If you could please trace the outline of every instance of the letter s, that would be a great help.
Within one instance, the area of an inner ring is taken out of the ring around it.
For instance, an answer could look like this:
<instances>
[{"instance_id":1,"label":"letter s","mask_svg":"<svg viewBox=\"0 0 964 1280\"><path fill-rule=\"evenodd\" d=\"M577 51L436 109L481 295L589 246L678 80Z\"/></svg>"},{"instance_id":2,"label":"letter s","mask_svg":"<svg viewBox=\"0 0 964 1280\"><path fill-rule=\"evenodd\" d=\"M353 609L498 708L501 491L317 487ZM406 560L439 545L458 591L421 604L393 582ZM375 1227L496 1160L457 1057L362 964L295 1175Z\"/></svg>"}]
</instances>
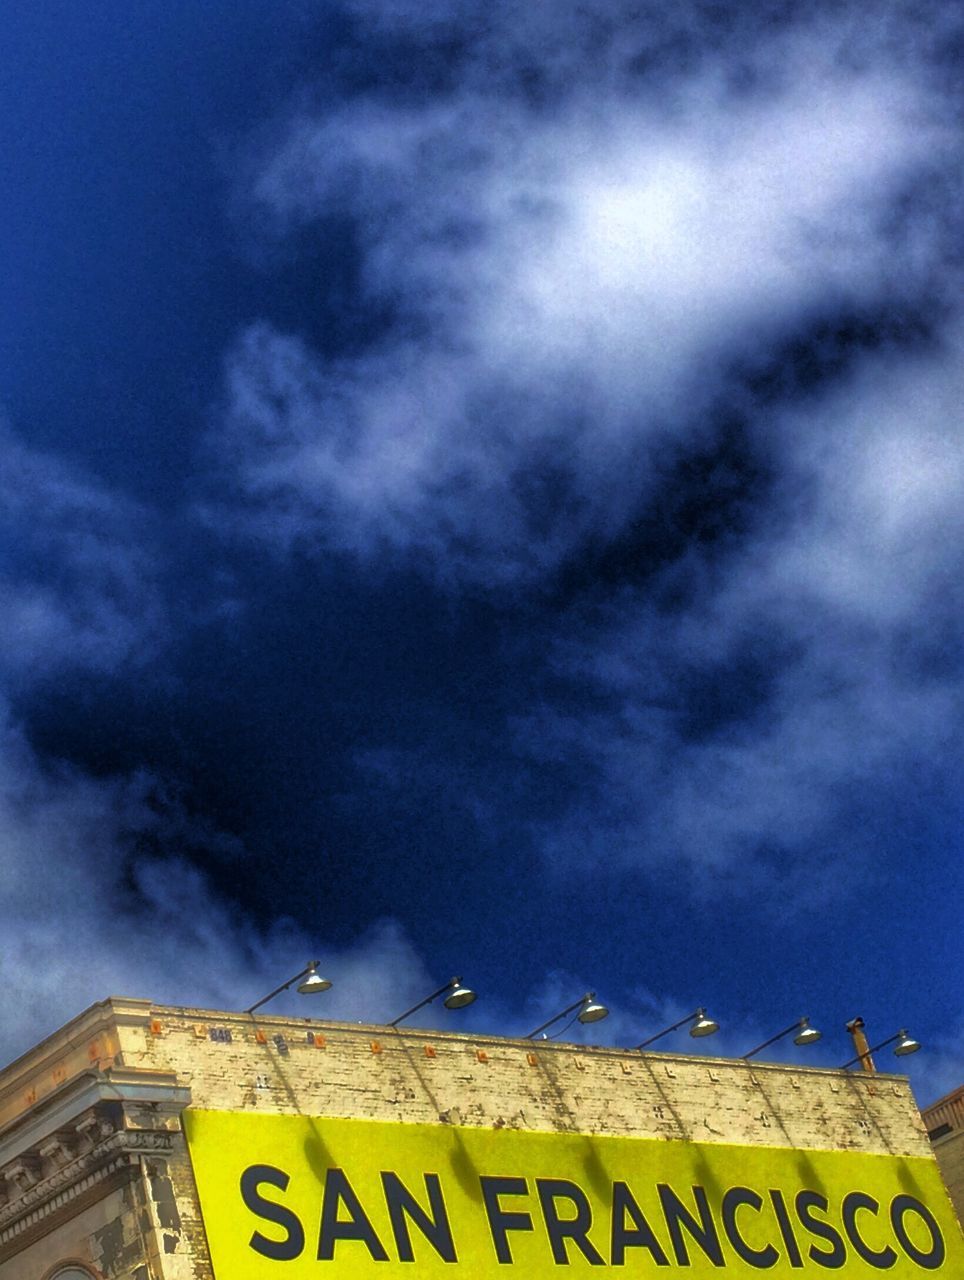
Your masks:
<instances>
[{"instance_id":1,"label":"letter s","mask_svg":"<svg viewBox=\"0 0 964 1280\"><path fill-rule=\"evenodd\" d=\"M250 1247L263 1256L272 1260L285 1261L296 1259L302 1252L305 1244L305 1235L301 1222L291 1209L262 1197L258 1188L263 1182L284 1192L289 1182L289 1175L281 1170L269 1165L253 1165L243 1171L240 1181L240 1191L245 1205L252 1213L282 1228L287 1233L283 1240L273 1240L255 1231L249 1243Z\"/></svg>"},{"instance_id":2,"label":"letter s","mask_svg":"<svg viewBox=\"0 0 964 1280\"><path fill-rule=\"evenodd\" d=\"M831 1245L829 1250L818 1249L811 1244L808 1251L811 1259L819 1266L829 1269L839 1269L845 1265L847 1258L844 1242L835 1228L825 1221L814 1217L813 1210L818 1209L824 1213L828 1211L828 1201L826 1197L812 1190L800 1190L795 1199L795 1205L799 1221L806 1231Z\"/></svg>"}]
</instances>

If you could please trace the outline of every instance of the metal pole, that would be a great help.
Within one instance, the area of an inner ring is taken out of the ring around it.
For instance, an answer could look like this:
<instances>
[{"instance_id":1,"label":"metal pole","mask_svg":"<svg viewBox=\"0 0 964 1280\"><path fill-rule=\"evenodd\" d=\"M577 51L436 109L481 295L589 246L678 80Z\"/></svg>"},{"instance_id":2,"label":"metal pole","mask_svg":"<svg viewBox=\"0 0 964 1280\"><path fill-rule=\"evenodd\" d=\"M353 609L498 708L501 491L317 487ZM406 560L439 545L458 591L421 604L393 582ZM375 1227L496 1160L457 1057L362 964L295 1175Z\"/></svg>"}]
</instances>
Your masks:
<instances>
[{"instance_id":1,"label":"metal pole","mask_svg":"<svg viewBox=\"0 0 964 1280\"><path fill-rule=\"evenodd\" d=\"M802 1018L754 1048L750 1052L743 1056L743 1060L747 1060L796 1029L804 1027L808 1019Z\"/></svg>"},{"instance_id":2,"label":"metal pole","mask_svg":"<svg viewBox=\"0 0 964 1280\"><path fill-rule=\"evenodd\" d=\"M862 1017L857 1017L846 1024L846 1029L851 1035L856 1052L856 1056L845 1066L849 1066L859 1061L863 1070L875 1074L877 1070L871 1055L871 1050L864 1032L865 1023ZM882 1046L874 1046L878 1048Z\"/></svg>"},{"instance_id":3,"label":"metal pole","mask_svg":"<svg viewBox=\"0 0 964 1280\"><path fill-rule=\"evenodd\" d=\"M880 1049L889 1045L897 1040L902 1040L907 1034L906 1029L902 1029L895 1034L882 1041L863 1052L843 1065L840 1069L846 1069L855 1064L859 1061L864 1062L870 1059L870 1055ZM868 1067L864 1066L864 1070L876 1071L875 1066ZM862 1042L866 1045L866 1039Z\"/></svg>"},{"instance_id":4,"label":"metal pole","mask_svg":"<svg viewBox=\"0 0 964 1280\"><path fill-rule=\"evenodd\" d=\"M655 1035L650 1037L634 1047L637 1051L643 1049L650 1044L667 1034L678 1029L688 1022L700 1017L706 1012L701 1008L694 1013L683 1018L671 1026L666 1028Z\"/></svg>"},{"instance_id":5,"label":"metal pole","mask_svg":"<svg viewBox=\"0 0 964 1280\"><path fill-rule=\"evenodd\" d=\"M523 1038L532 1039L552 1025L581 1006L595 999L595 992L587 992L585 995L562 1011L538 1027Z\"/></svg>"},{"instance_id":6,"label":"metal pole","mask_svg":"<svg viewBox=\"0 0 964 1280\"><path fill-rule=\"evenodd\" d=\"M453 977L450 981L442 986L430 995L386 1025L394 1027L420 1009L431 1002L444 992L461 984L461 977Z\"/></svg>"},{"instance_id":7,"label":"metal pole","mask_svg":"<svg viewBox=\"0 0 964 1280\"><path fill-rule=\"evenodd\" d=\"M317 969L321 961L312 961L305 968L250 1007L245 1012L250 1014L282 992L290 987L293 983Z\"/></svg>"}]
</instances>

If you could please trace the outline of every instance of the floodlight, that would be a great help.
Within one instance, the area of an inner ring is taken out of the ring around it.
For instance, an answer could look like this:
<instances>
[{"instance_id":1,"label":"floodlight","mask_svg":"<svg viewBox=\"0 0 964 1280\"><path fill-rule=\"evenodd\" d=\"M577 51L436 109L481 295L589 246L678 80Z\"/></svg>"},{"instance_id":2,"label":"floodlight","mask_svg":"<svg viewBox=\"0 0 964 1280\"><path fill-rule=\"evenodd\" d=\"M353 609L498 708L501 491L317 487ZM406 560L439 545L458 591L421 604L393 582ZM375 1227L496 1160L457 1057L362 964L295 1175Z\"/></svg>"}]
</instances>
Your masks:
<instances>
[{"instance_id":1,"label":"floodlight","mask_svg":"<svg viewBox=\"0 0 964 1280\"><path fill-rule=\"evenodd\" d=\"M603 1019L608 1016L609 1010L606 1006L593 999L584 1002L582 1007L577 1015L578 1021L584 1024L593 1023Z\"/></svg>"},{"instance_id":2,"label":"floodlight","mask_svg":"<svg viewBox=\"0 0 964 1280\"><path fill-rule=\"evenodd\" d=\"M919 1050L921 1047L920 1043L908 1036L906 1029L899 1033L900 1038L894 1049L895 1056L903 1056L911 1054Z\"/></svg>"},{"instance_id":3,"label":"floodlight","mask_svg":"<svg viewBox=\"0 0 964 1280\"><path fill-rule=\"evenodd\" d=\"M301 994L319 994L330 989L332 985L331 981L321 976L317 972L319 961L311 961L305 968L250 1007L245 1012L252 1013L266 1003L282 992L290 988L296 982L300 982L296 990Z\"/></svg>"},{"instance_id":4,"label":"floodlight","mask_svg":"<svg viewBox=\"0 0 964 1280\"><path fill-rule=\"evenodd\" d=\"M908 1035L906 1029L902 1029L896 1033L878 1044L867 1049L843 1065L841 1069L847 1069L882 1048L897 1041L894 1050L895 1056L905 1056L918 1051L921 1047L920 1043Z\"/></svg>"},{"instance_id":5,"label":"floodlight","mask_svg":"<svg viewBox=\"0 0 964 1280\"><path fill-rule=\"evenodd\" d=\"M582 1023L591 1023L599 1021L608 1016L609 1010L605 1005L597 1001L595 992L587 992L586 994L528 1034L525 1038L532 1039L560 1020L571 1014L575 1016L570 1020Z\"/></svg>"},{"instance_id":6,"label":"floodlight","mask_svg":"<svg viewBox=\"0 0 964 1280\"><path fill-rule=\"evenodd\" d=\"M719 1030L719 1024L714 1020L708 1017L705 1009L701 1007L694 1012L686 1016L635 1046L635 1050L641 1050L667 1034L677 1030L688 1022L692 1023L689 1030L690 1037L699 1038L711 1035Z\"/></svg>"},{"instance_id":7,"label":"floodlight","mask_svg":"<svg viewBox=\"0 0 964 1280\"><path fill-rule=\"evenodd\" d=\"M388 1025L394 1027L447 991L448 993L443 1002L445 1007L451 1009L457 1009L465 1007L474 1002L477 997L474 991L462 985L462 980L459 976L452 979L393 1020Z\"/></svg>"},{"instance_id":8,"label":"floodlight","mask_svg":"<svg viewBox=\"0 0 964 1280\"><path fill-rule=\"evenodd\" d=\"M821 1032L810 1026L808 1018L803 1017L793 1023L751 1050L743 1056L743 1060L749 1059L778 1040L795 1032L794 1043L799 1046L805 1046L821 1040Z\"/></svg>"},{"instance_id":9,"label":"floodlight","mask_svg":"<svg viewBox=\"0 0 964 1280\"><path fill-rule=\"evenodd\" d=\"M301 981L296 989L299 994L319 994L331 988L332 982L318 974L317 970L313 968L309 972L305 978Z\"/></svg>"},{"instance_id":10,"label":"floodlight","mask_svg":"<svg viewBox=\"0 0 964 1280\"><path fill-rule=\"evenodd\" d=\"M689 1031L690 1037L699 1038L714 1034L719 1030L719 1024L715 1021L705 1016L705 1011L700 1011Z\"/></svg>"}]
</instances>

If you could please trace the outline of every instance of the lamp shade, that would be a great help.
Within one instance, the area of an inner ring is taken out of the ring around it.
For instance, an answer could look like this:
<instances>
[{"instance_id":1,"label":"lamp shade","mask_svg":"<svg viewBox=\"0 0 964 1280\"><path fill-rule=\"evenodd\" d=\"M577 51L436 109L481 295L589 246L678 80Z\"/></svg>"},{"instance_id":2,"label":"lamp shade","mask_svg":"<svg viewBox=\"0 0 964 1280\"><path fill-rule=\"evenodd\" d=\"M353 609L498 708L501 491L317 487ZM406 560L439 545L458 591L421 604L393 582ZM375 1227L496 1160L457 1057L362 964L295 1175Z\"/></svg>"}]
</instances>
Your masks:
<instances>
[{"instance_id":1,"label":"lamp shade","mask_svg":"<svg viewBox=\"0 0 964 1280\"><path fill-rule=\"evenodd\" d=\"M702 1009L697 1011L696 1017L689 1031L690 1036L696 1038L704 1037L716 1033L719 1029L719 1024L706 1016L705 1010Z\"/></svg>"},{"instance_id":2,"label":"lamp shade","mask_svg":"<svg viewBox=\"0 0 964 1280\"><path fill-rule=\"evenodd\" d=\"M298 983L296 990L302 994L320 993L330 989L333 983L317 974L319 961L310 961L306 966L293 976L246 1009L245 1013L252 1014L268 1002L283 992L289 990L293 984Z\"/></svg>"},{"instance_id":3,"label":"lamp shade","mask_svg":"<svg viewBox=\"0 0 964 1280\"><path fill-rule=\"evenodd\" d=\"M312 970L298 985L297 990L300 994L319 994L330 989L332 985L331 981L318 974L316 970Z\"/></svg>"},{"instance_id":4,"label":"lamp shade","mask_svg":"<svg viewBox=\"0 0 964 1280\"><path fill-rule=\"evenodd\" d=\"M603 1019L609 1015L609 1008L591 998L585 1001L577 1016L580 1023L592 1023Z\"/></svg>"},{"instance_id":5,"label":"lamp shade","mask_svg":"<svg viewBox=\"0 0 964 1280\"><path fill-rule=\"evenodd\" d=\"M444 1000L444 1006L449 1009L458 1009L472 1004L476 999L476 992L456 982Z\"/></svg>"},{"instance_id":6,"label":"lamp shade","mask_svg":"<svg viewBox=\"0 0 964 1280\"><path fill-rule=\"evenodd\" d=\"M389 1023L393 1028L438 998L443 995L443 1006L449 1010L462 1008L473 1003L476 998L476 993L462 984L461 978L456 976L448 982L431 993Z\"/></svg>"},{"instance_id":7,"label":"lamp shade","mask_svg":"<svg viewBox=\"0 0 964 1280\"><path fill-rule=\"evenodd\" d=\"M921 1045L907 1034L906 1030L902 1030L899 1034L899 1040L895 1047L894 1052L895 1056L904 1056L915 1052L920 1049Z\"/></svg>"},{"instance_id":8,"label":"lamp shade","mask_svg":"<svg viewBox=\"0 0 964 1280\"><path fill-rule=\"evenodd\" d=\"M801 1025L801 1029L794 1038L794 1043L799 1046L804 1046L820 1041L822 1033L818 1030L810 1026L808 1022L804 1019Z\"/></svg>"}]
</instances>

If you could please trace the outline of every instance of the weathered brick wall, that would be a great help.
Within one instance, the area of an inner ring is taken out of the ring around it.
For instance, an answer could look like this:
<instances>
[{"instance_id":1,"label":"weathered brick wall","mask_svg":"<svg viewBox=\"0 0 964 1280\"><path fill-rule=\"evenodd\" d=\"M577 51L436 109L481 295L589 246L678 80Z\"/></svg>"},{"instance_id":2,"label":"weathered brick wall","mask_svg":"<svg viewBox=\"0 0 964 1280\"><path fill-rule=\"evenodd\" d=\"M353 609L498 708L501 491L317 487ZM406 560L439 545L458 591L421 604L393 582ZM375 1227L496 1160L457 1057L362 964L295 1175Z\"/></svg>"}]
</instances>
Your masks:
<instances>
[{"instance_id":1,"label":"weathered brick wall","mask_svg":"<svg viewBox=\"0 0 964 1280\"><path fill-rule=\"evenodd\" d=\"M142 1234L135 1188L132 1184L120 1189L105 1193L99 1200L46 1230L42 1235L7 1259L0 1268L3 1280L41 1280L58 1264L73 1261L94 1269L95 1274L111 1277L122 1275L133 1280L148 1280L145 1242Z\"/></svg>"},{"instance_id":2,"label":"weathered brick wall","mask_svg":"<svg viewBox=\"0 0 964 1280\"><path fill-rule=\"evenodd\" d=\"M175 1142L173 1152L165 1164L164 1174L170 1180L171 1204L178 1226L175 1240L171 1232L162 1232L160 1238L165 1250L163 1257L158 1257L156 1271L150 1280L164 1280L213 1280L194 1177L184 1137L180 1134Z\"/></svg>"},{"instance_id":3,"label":"weathered brick wall","mask_svg":"<svg viewBox=\"0 0 964 1280\"><path fill-rule=\"evenodd\" d=\"M921 1112L924 1126L932 1138L933 1151L959 1220L964 1224L964 1085L943 1097Z\"/></svg>"},{"instance_id":4,"label":"weathered brick wall","mask_svg":"<svg viewBox=\"0 0 964 1280\"><path fill-rule=\"evenodd\" d=\"M738 1062L732 1060L632 1053L545 1043L292 1020L156 1008L142 1026L126 1025L120 1031L125 1066L175 1071L191 1088L193 1105L217 1109L247 1109L427 1123L447 1123L540 1130L599 1133L927 1156L931 1151L908 1085L902 1078Z\"/></svg>"},{"instance_id":5,"label":"weathered brick wall","mask_svg":"<svg viewBox=\"0 0 964 1280\"><path fill-rule=\"evenodd\" d=\"M960 1222L964 1225L964 1130L958 1130L934 1142L933 1149L941 1173Z\"/></svg>"}]
</instances>

